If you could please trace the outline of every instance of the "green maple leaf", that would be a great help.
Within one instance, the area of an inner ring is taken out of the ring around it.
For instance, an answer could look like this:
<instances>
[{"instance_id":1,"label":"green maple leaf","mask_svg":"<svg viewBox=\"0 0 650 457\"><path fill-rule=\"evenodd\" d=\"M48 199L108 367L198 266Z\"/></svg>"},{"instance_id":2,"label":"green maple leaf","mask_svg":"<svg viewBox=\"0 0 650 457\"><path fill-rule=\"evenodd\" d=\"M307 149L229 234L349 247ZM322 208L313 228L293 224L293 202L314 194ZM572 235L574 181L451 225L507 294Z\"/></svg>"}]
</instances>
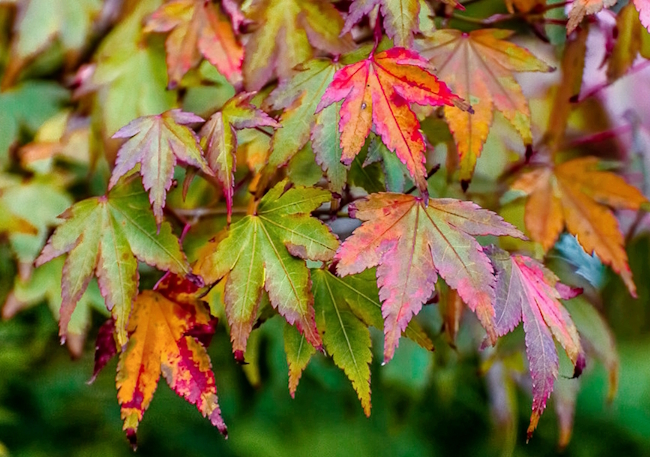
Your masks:
<instances>
[{"instance_id":1,"label":"green maple leaf","mask_svg":"<svg viewBox=\"0 0 650 457\"><path fill-rule=\"evenodd\" d=\"M65 338L72 313L94 274L98 279L99 286L107 307L115 317L118 341L122 346L127 340L126 326L134 300L138 292L137 259L160 269L184 275L189 273L189 267L176 237L167 223L161 224L158 235L155 219L151 212L146 194L137 180L131 180L116 187L106 196L90 198L77 203L61 215L65 222L55 230L35 263L37 267L63 254L68 253L63 270L62 283L62 298L60 324L60 335Z\"/></svg>"},{"instance_id":2,"label":"green maple leaf","mask_svg":"<svg viewBox=\"0 0 650 457\"><path fill-rule=\"evenodd\" d=\"M331 105L316 115L315 111L324 93L332 81L334 73L342 66L327 59L313 59L297 67L292 74L291 78L284 81L270 94L268 102L273 110L284 110L280 120L281 129L276 130L272 140L272 151L269 157L269 167L276 168L287 163L311 140L316 159L330 181L330 189L335 192L341 192L345 184L347 169L341 162L340 134L338 128L340 104Z\"/></svg>"},{"instance_id":3,"label":"green maple leaf","mask_svg":"<svg viewBox=\"0 0 650 457\"><path fill-rule=\"evenodd\" d=\"M383 320L374 269L356 275L340 278L323 269L312 269L312 277L316 320L326 350L332 357L335 364L342 369L351 382L358 396L366 415L370 415L370 364L372 360L370 333L368 327L373 326L378 329L383 329ZM301 376L315 350L298 334L285 332L285 349L289 365L289 387L293 397ZM431 340L415 321L410 321L403 334L429 351L433 350L433 344Z\"/></svg>"},{"instance_id":4,"label":"green maple leaf","mask_svg":"<svg viewBox=\"0 0 650 457\"><path fill-rule=\"evenodd\" d=\"M117 183L120 178L134 167L137 163L141 163L140 172L145 189L150 192L150 200L153 206L153 211L159 225L162 221L167 192L171 186L175 165L178 160L201 169L205 173L212 175L212 171L203 157L199 143L198 136L184 124L203 122L203 119L196 115L176 109L157 115L145 116L134 120L114 134L112 138L130 138L119 150L115 166L109 184L109 190Z\"/></svg>"},{"instance_id":5,"label":"green maple leaf","mask_svg":"<svg viewBox=\"0 0 650 457\"><path fill-rule=\"evenodd\" d=\"M18 4L18 16L15 29L18 37L13 42L13 53L16 58L23 59L39 52L51 44L54 38L58 37L63 46L67 50L75 50L83 47L90 32L94 17L99 14L102 6L101 0L20 0Z\"/></svg>"},{"instance_id":6,"label":"green maple leaf","mask_svg":"<svg viewBox=\"0 0 650 457\"><path fill-rule=\"evenodd\" d=\"M69 99L69 92L57 84L43 81L27 81L0 93L0 164L5 164L10 148L17 142L21 128L33 134L44 122L57 113L63 103Z\"/></svg>"},{"instance_id":7,"label":"green maple leaf","mask_svg":"<svg viewBox=\"0 0 650 457\"><path fill-rule=\"evenodd\" d=\"M247 42L245 48L245 56L243 70L247 90L259 90L276 74L281 80L290 76L291 69L312 57L313 51L312 46L336 54L344 53L352 47L348 35L341 39L340 35L343 25L343 20L340 14L328 0L263 0L253 3L248 14L250 20L258 26Z\"/></svg>"},{"instance_id":8,"label":"green maple leaf","mask_svg":"<svg viewBox=\"0 0 650 457\"><path fill-rule=\"evenodd\" d=\"M263 287L268 292L271 304L291 325L295 324L310 344L320 348L322 342L315 325L310 273L303 259L326 261L332 259L338 245L338 240L323 223L308 214L332 197L328 191L314 188L297 187L285 190L286 180L270 190L260 201L255 214L249 215L236 223L216 241L207 246L195 269L208 282L215 282L227 275L224 296L227 317L231 328L231 338L236 358L243 360L247 340L255 321Z\"/></svg>"}]
</instances>

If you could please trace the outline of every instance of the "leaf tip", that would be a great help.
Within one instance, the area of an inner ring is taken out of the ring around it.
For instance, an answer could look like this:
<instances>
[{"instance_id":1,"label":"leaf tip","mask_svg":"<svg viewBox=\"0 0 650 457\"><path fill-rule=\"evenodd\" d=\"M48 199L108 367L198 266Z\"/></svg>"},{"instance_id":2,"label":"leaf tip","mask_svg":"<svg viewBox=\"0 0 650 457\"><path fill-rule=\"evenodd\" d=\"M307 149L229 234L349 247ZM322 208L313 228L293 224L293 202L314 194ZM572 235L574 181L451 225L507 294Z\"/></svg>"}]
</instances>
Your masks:
<instances>
[{"instance_id":1,"label":"leaf tip","mask_svg":"<svg viewBox=\"0 0 650 457\"><path fill-rule=\"evenodd\" d=\"M469 180L464 179L462 180L461 181L461 187L464 193L466 193L469 187L471 181Z\"/></svg>"},{"instance_id":2,"label":"leaf tip","mask_svg":"<svg viewBox=\"0 0 650 457\"><path fill-rule=\"evenodd\" d=\"M586 365L586 358L584 353L580 352L578 355L574 368L574 372L572 378L572 379L577 378L582 374Z\"/></svg>"},{"instance_id":3,"label":"leaf tip","mask_svg":"<svg viewBox=\"0 0 650 457\"><path fill-rule=\"evenodd\" d=\"M237 363L241 365L245 365L248 363L245 361L244 352L243 350L237 350L235 351L234 352L234 357Z\"/></svg>"},{"instance_id":4,"label":"leaf tip","mask_svg":"<svg viewBox=\"0 0 650 457\"><path fill-rule=\"evenodd\" d=\"M525 157L525 162L529 164L530 160L534 154L534 152L533 148L531 144L527 144L526 146Z\"/></svg>"},{"instance_id":5,"label":"leaf tip","mask_svg":"<svg viewBox=\"0 0 650 457\"><path fill-rule=\"evenodd\" d=\"M137 450L137 441L136 430L132 428L128 428L125 430L127 439L129 442L134 452Z\"/></svg>"}]
</instances>

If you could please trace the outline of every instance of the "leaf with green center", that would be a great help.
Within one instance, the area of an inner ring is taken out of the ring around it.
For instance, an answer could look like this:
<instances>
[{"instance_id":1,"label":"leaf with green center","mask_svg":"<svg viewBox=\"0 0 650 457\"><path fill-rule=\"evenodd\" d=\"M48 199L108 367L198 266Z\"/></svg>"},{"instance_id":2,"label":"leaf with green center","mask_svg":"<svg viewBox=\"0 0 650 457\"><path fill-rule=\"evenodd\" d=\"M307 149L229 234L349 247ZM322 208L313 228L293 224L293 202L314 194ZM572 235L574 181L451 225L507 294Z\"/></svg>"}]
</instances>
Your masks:
<instances>
[{"instance_id":1,"label":"leaf with green center","mask_svg":"<svg viewBox=\"0 0 650 457\"><path fill-rule=\"evenodd\" d=\"M236 167L237 135L235 130L267 126L276 128L280 125L263 111L254 106L249 102L255 93L242 92L228 101L221 110L212 116L201 129L200 136L205 142L206 159L208 164L222 185L226 202L228 222L230 222L234 188L234 174Z\"/></svg>"},{"instance_id":2,"label":"leaf with green center","mask_svg":"<svg viewBox=\"0 0 650 457\"><path fill-rule=\"evenodd\" d=\"M558 375L558 358L553 337L562 345L574 366L574 378L581 373L585 365L585 358L577 331L568 312L559 301L560 298L570 298L575 295L570 288L561 284L556 276L537 261L525 256L516 255L510 256L507 252L495 247L486 249L497 273L494 329L499 337L511 332L523 319L527 353L532 381L533 395L532 413L527 438L531 437L553 389L554 382Z\"/></svg>"},{"instance_id":3,"label":"leaf with green center","mask_svg":"<svg viewBox=\"0 0 650 457\"><path fill-rule=\"evenodd\" d=\"M287 357L287 361L289 368L289 391L292 398L295 398L295 393L303 371L306 367L310 360L312 355L316 353L315 348L307 342L304 336L293 326L286 323L284 329L284 346Z\"/></svg>"},{"instance_id":4,"label":"leaf with green center","mask_svg":"<svg viewBox=\"0 0 650 457\"><path fill-rule=\"evenodd\" d=\"M0 93L0 164L4 165L7 160L10 149L18 140L22 128L33 135L42 124L57 113L62 105L69 99L69 92L57 84L50 82L31 80L27 81Z\"/></svg>"},{"instance_id":5,"label":"leaf with green center","mask_svg":"<svg viewBox=\"0 0 650 457\"><path fill-rule=\"evenodd\" d=\"M88 285L93 274L97 276L101 292L107 307L112 313L116 322L118 341L122 346L127 340L126 328L133 302L138 292L138 282L137 259L159 269L188 275L189 267L176 237L172 234L170 224L164 223L160 226L158 235L155 219L151 213L146 193L135 179L114 188L107 196L91 198L78 202L61 216L66 221L56 229L34 264L39 266L63 254L68 253L63 270L60 327L60 336L65 339L72 313Z\"/></svg>"},{"instance_id":6,"label":"leaf with green center","mask_svg":"<svg viewBox=\"0 0 650 457\"><path fill-rule=\"evenodd\" d=\"M263 287L267 291L272 305L291 324L296 326L310 344L320 349L322 342L315 325L310 273L303 259L326 261L333 259L339 241L322 222L309 216L310 212L331 199L331 194L324 190L299 186L285 190L286 180L270 190L258 204L256 212L235 223L215 241L206 247L194 270L211 283L217 281L227 275L224 297L227 318L231 328L231 338L236 359L242 360L246 347L246 342L254 324Z\"/></svg>"},{"instance_id":7,"label":"leaf with green center","mask_svg":"<svg viewBox=\"0 0 650 457\"><path fill-rule=\"evenodd\" d=\"M168 74L170 88L174 88L188 71L197 65L202 54L211 63L233 84L241 84L241 68L243 57L243 51L237 40L229 22L218 6L209 1L201 0L176 0L164 4L153 14L147 23L145 31L171 32L166 41Z\"/></svg>"},{"instance_id":8,"label":"leaf with green center","mask_svg":"<svg viewBox=\"0 0 650 457\"><path fill-rule=\"evenodd\" d=\"M515 32L509 30L483 29L467 33L451 29L438 31L418 43L421 54L430 60L437 70L437 75L444 81L461 97L471 102L474 113L470 114L455 107L445 107L445 116L455 141L460 159L460 178L465 184L471 180L477 159L480 156L492 124L494 110L498 109L514 127L521 136L526 146L530 146L533 140L530 123L530 112L527 101L518 83L513 76L513 72L548 72L554 69L538 59L527 50L505 40Z\"/></svg>"},{"instance_id":9,"label":"leaf with green center","mask_svg":"<svg viewBox=\"0 0 650 457\"><path fill-rule=\"evenodd\" d=\"M340 38L343 22L341 15L328 0L261 0L253 3L247 16L257 27L248 40L245 47L244 74L245 83L248 90L259 90L276 75L282 80L290 77L293 68L311 58L313 54L312 46L334 54L340 54L352 49L352 41L347 37Z\"/></svg>"},{"instance_id":10,"label":"leaf with green center","mask_svg":"<svg viewBox=\"0 0 650 457\"><path fill-rule=\"evenodd\" d=\"M202 155L198 137L186 124L203 122L202 118L190 113L175 109L157 115L145 116L134 120L114 134L112 138L129 138L119 150L116 162L109 184L109 190L117 183L119 179L139 163L144 188L149 192L149 197L158 224L162 223L167 191L171 186L175 167L177 160L196 167L210 175L214 174Z\"/></svg>"},{"instance_id":11,"label":"leaf with green center","mask_svg":"<svg viewBox=\"0 0 650 457\"><path fill-rule=\"evenodd\" d=\"M350 7L343 31L345 33L349 32L356 23L360 22L364 16L368 16L377 8L381 8L381 13L384 18L384 26L388 35L393 41L396 46L405 47L410 47L413 43L413 34L419 31L419 22L420 4L419 0L354 0Z\"/></svg>"},{"instance_id":12,"label":"leaf with green center","mask_svg":"<svg viewBox=\"0 0 650 457\"><path fill-rule=\"evenodd\" d=\"M377 266L377 281L384 319L384 362L391 359L398 344L400 335L412 318L432 295L438 274L453 288L457 290L461 298L477 315L492 341L496 341L493 304L495 279L490 261L474 237L480 235L511 236L524 239L523 234L496 214L481 208L472 202L449 199L434 199L426 207L422 198L402 194L380 193L354 203L350 214L363 222L341 246L336 255L338 273L343 277Z\"/></svg>"},{"instance_id":13,"label":"leaf with green center","mask_svg":"<svg viewBox=\"0 0 650 457\"><path fill-rule=\"evenodd\" d=\"M345 100L341 105L339 128L341 133L342 163L349 165L362 148L373 124L375 130L389 150L394 151L402 162L406 165L418 188L423 194L428 195L426 179L425 156L426 147L418 120L409 103L434 106L446 105L472 109L431 73L429 63L416 52L402 48L393 48L376 54L372 54L366 59L338 70L316 109L317 113L336 102Z\"/></svg>"}]
</instances>

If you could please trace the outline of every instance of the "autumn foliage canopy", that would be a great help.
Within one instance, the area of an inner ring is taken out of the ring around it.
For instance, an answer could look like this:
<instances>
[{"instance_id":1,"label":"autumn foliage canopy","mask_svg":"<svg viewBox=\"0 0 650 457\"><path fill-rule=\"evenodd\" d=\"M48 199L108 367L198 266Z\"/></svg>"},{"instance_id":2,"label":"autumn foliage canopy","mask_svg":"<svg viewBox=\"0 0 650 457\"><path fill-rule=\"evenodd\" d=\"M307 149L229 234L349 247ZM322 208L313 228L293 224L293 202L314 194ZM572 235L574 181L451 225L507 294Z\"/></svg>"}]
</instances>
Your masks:
<instances>
[{"instance_id":1,"label":"autumn foliage canopy","mask_svg":"<svg viewBox=\"0 0 650 457\"><path fill-rule=\"evenodd\" d=\"M132 444L161 377L227 437L226 425L218 402L219 367L212 364L206 350L215 331L229 333L232 355L239 363L260 363L249 338L270 319L282 319L291 395L295 395L303 371L318 352L331 359L348 377L366 415L371 415L371 361L376 353L389 364L404 337L433 352L435 343L454 345L459 328L469 327L484 372L507 363L501 340L521 325L516 347L528 363L521 389L531 393L530 439L560 376L577 377L596 362L609 369L612 396L616 390L617 366L613 340L598 310L598 284L578 268L557 268L557 264L598 263L619 276L633 297L637 291L624 247L642 226L642 216L649 206L633 156L615 156L600 142L644 130L632 112L615 130L577 120L575 113L593 109L600 91L650 58L650 1L575 0L567 3L548 0L246 0L0 0L0 20L6 29L0 112L0 228L18 266L2 311L5 319L45 299L58 320L60 340L79 356L94 314L106 315L97 337L95 377L113 356L117 356L116 393L126 434ZM606 48L596 77L586 76L591 35L605 36ZM569 441L574 413L558 407L561 446ZM421 311L434 306L444 325L435 329ZM495 13L476 17L471 7L489 1ZM572 406L577 390L559 399ZM570 361L570 371L561 370L561 360Z\"/></svg>"}]
</instances>

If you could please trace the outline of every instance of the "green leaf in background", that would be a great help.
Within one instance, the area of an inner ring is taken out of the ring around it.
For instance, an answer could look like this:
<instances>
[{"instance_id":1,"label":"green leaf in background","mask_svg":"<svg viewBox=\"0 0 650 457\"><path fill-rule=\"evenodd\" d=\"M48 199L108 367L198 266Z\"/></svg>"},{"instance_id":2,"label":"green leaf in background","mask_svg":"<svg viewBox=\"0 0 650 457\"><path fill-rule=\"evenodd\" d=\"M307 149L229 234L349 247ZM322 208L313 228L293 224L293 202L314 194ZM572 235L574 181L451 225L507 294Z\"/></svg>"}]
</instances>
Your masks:
<instances>
[{"instance_id":1,"label":"green leaf in background","mask_svg":"<svg viewBox=\"0 0 650 457\"><path fill-rule=\"evenodd\" d=\"M65 340L70 320L78 301L87 287L92 276L96 275L107 307L115 317L118 343L123 346L127 340L126 326L138 288L137 259L160 269L183 275L189 273L189 267L176 237L167 223L161 225L158 233L155 219L150 209L147 196L139 182L131 180L113 189L108 196L90 198L77 203L64 213L65 222L55 230L36 262L39 266L65 253L69 253L63 269L60 335Z\"/></svg>"},{"instance_id":2,"label":"green leaf in background","mask_svg":"<svg viewBox=\"0 0 650 457\"><path fill-rule=\"evenodd\" d=\"M370 142L367 156L364 162L364 166L381 161L382 166L385 176L386 191L391 192L404 192L406 184L406 177L408 174L405 166L395 154L388 150L379 137L375 136Z\"/></svg>"}]
</instances>

